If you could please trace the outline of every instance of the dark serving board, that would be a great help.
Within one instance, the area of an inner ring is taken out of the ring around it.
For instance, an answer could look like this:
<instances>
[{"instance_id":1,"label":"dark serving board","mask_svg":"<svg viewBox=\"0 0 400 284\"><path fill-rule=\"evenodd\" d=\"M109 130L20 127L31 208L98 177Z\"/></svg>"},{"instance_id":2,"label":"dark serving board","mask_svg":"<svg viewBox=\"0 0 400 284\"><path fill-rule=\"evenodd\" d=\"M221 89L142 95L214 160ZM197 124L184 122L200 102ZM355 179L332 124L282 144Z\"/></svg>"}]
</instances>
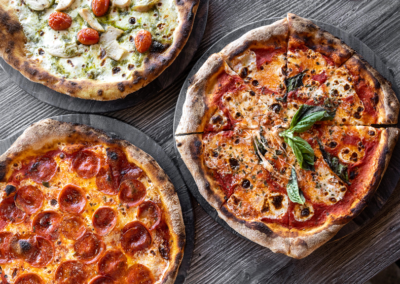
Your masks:
<instances>
[{"instance_id":1,"label":"dark serving board","mask_svg":"<svg viewBox=\"0 0 400 284\"><path fill-rule=\"evenodd\" d=\"M148 100L156 95L175 81L188 65L198 48L202 39L205 29L207 21L209 0L200 0L200 2L196 16L191 34L184 48L176 59L160 76L143 88L134 93L130 94L126 98L112 101L101 101L87 100L71 97L67 95L59 93L39 83L35 83L24 77L21 73L10 66L0 56L0 65L5 71L13 82L29 94L50 105L67 110L84 113L100 113L120 110L128 108L137 104L144 100Z\"/></svg>"},{"instance_id":2,"label":"dark serving board","mask_svg":"<svg viewBox=\"0 0 400 284\"><path fill-rule=\"evenodd\" d=\"M176 190L181 204L186 234L186 242L183 259L176 279L175 284L184 284L192 257L194 246L195 233L194 222L194 215L192 206L190 196L178 170L171 160L164 151L155 141L139 130L127 124L115 119L97 115L75 114L67 115L49 117L55 120L67 122L83 124L105 131L111 137L124 139L141 149L155 158L161 167L170 178ZM22 128L4 140L0 140L0 154L3 154L22 133L26 127Z\"/></svg>"},{"instance_id":3,"label":"dark serving board","mask_svg":"<svg viewBox=\"0 0 400 284\"><path fill-rule=\"evenodd\" d=\"M400 146L396 144L391 161L378 189L362 213L342 228L330 242L336 241L344 237L357 231L367 224L370 219L379 211L389 198L396 186L400 178L395 169L400 167ZM194 66L184 83L177 102L174 118L174 134L182 114L182 110L189 84L189 80L199 69L211 54L219 52L228 44L254 28L270 24L281 18L270 18L268 19L252 23L237 29L226 35L207 50ZM350 34L338 28L320 21L314 21L318 26L343 40L359 54L365 59L382 75L391 82L398 98L400 93L398 88L395 84L394 78L391 72L371 49L361 41ZM208 214L223 227L234 234L244 238L229 226L226 222L219 218L216 211L203 197L198 190L197 186L191 174L178 153L180 170L189 189L199 203Z\"/></svg>"}]
</instances>

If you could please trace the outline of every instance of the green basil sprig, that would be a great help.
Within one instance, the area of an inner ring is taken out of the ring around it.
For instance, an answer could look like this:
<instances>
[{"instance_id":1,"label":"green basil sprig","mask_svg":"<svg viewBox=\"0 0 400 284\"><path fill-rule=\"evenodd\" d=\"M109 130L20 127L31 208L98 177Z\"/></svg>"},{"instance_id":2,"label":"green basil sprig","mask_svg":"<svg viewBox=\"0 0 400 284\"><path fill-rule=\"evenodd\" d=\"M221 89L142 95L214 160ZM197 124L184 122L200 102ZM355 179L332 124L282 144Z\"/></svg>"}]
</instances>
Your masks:
<instances>
[{"instance_id":1,"label":"green basil sprig","mask_svg":"<svg viewBox=\"0 0 400 284\"><path fill-rule=\"evenodd\" d=\"M303 78L307 70L304 71L296 75L289 78L285 79L286 88L287 88L286 92L288 93L291 91L295 90L300 87L303 86Z\"/></svg>"},{"instance_id":2,"label":"green basil sprig","mask_svg":"<svg viewBox=\"0 0 400 284\"><path fill-rule=\"evenodd\" d=\"M284 131L279 134L292 149L299 164L302 169L310 170L314 170L314 152L311 146L303 139L297 136L294 136L294 133L301 133L306 131L310 129L316 122L325 120L329 120L333 119L333 115L323 108L318 106L302 105L295 114L290 124L290 128Z\"/></svg>"},{"instance_id":3,"label":"green basil sprig","mask_svg":"<svg viewBox=\"0 0 400 284\"><path fill-rule=\"evenodd\" d=\"M292 167L291 174L289 181L287 185L287 190L288 196L291 201L295 203L303 204L305 203L305 199L298 186L297 176L294 167Z\"/></svg>"}]
</instances>

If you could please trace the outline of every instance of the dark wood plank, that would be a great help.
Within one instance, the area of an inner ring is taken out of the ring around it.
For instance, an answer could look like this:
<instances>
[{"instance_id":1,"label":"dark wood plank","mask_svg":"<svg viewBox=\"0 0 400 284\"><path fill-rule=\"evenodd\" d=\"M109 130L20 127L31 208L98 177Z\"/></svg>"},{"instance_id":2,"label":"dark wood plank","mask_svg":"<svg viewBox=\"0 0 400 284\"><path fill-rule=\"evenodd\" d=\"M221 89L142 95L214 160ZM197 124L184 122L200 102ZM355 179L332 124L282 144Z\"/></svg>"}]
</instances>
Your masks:
<instances>
[{"instance_id":1,"label":"dark wood plank","mask_svg":"<svg viewBox=\"0 0 400 284\"><path fill-rule=\"evenodd\" d=\"M266 257L268 250L258 245L235 236L213 221L198 205L194 203L196 220L196 245L190 271L186 283L272 283L276 282L319 283L362 283L374 275L400 257L400 220L396 215L400 208L400 188L397 188L377 216L372 219L367 228L361 230L356 235L325 246L315 252L315 261L304 260L294 261L282 255L273 255L273 258ZM370 47L392 71L396 84L400 86L400 0L339 0L335 1L289 0L244 0L240 1L210 0L208 23L203 39L197 52L186 72L180 75L176 82L155 97L144 101L133 107L122 111L106 113L106 116L117 118L138 128L157 141L174 161L176 156L172 139L172 124L175 105L179 92L188 71L203 53L222 36L244 24L270 17L283 17L288 11L334 25L354 35ZM4 72L0 71L0 138L7 137L20 127L46 117L71 113L47 105L38 101L22 91L4 76ZM394 174L400 175L395 169Z\"/></svg>"}]
</instances>

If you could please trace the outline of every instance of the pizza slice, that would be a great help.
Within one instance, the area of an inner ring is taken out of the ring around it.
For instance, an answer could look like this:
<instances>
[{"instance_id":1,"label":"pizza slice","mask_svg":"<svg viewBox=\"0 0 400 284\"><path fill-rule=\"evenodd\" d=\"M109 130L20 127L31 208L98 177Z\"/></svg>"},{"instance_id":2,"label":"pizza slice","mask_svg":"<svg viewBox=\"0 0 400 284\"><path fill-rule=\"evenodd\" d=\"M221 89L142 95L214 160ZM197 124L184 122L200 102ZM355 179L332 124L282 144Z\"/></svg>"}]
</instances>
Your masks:
<instances>
[{"instance_id":1,"label":"pizza slice","mask_svg":"<svg viewBox=\"0 0 400 284\"><path fill-rule=\"evenodd\" d=\"M185 134L207 132L215 132L227 130L231 130L235 128L250 129L257 129L259 124L257 117L263 112L258 103L259 99L259 94L250 89L244 82L225 62L219 54L213 54L205 63L191 80L191 82L183 109L182 118L175 134Z\"/></svg>"},{"instance_id":2,"label":"pizza slice","mask_svg":"<svg viewBox=\"0 0 400 284\"><path fill-rule=\"evenodd\" d=\"M182 136L176 136L178 150L193 176L203 197L216 209L220 217L241 234L248 238L277 252L288 253L289 246L288 209L290 203L284 185L287 177L282 170L282 176L268 171L267 167L273 167L274 163L266 165L262 162L267 158L271 160L275 152L272 147L267 149L272 155L266 155L264 146L267 142L259 130L236 130L232 131L222 131L217 133L197 134ZM263 152L266 157L261 158Z\"/></svg>"},{"instance_id":3,"label":"pizza slice","mask_svg":"<svg viewBox=\"0 0 400 284\"><path fill-rule=\"evenodd\" d=\"M374 193L378 186L385 171L398 136L398 129L394 128L379 129L365 126L327 126L316 125L311 129L299 135L310 144L315 154L315 160L313 170L301 169L297 163L295 167L296 176L291 178L293 182L297 182L298 187L304 199L294 203L294 205L290 210L289 220L290 232L290 256L297 258L302 258L308 255L331 238L352 218L364 209L367 201Z\"/></svg>"}]
</instances>

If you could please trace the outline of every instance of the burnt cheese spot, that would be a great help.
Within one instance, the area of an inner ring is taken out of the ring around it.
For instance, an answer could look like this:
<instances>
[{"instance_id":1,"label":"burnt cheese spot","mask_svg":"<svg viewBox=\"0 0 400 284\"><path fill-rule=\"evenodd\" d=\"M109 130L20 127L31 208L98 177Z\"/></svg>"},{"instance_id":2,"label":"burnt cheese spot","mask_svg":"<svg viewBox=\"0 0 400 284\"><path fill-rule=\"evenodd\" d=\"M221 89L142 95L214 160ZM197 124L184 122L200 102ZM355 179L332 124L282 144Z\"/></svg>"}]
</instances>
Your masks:
<instances>
[{"instance_id":1,"label":"burnt cheese spot","mask_svg":"<svg viewBox=\"0 0 400 284\"><path fill-rule=\"evenodd\" d=\"M361 117L360 113L359 112L355 112L357 113L354 113L354 117L357 119L360 119Z\"/></svg>"},{"instance_id":2,"label":"burnt cheese spot","mask_svg":"<svg viewBox=\"0 0 400 284\"><path fill-rule=\"evenodd\" d=\"M16 187L12 185L7 185L5 188L6 196L7 196L16 191Z\"/></svg>"},{"instance_id":3,"label":"burnt cheese spot","mask_svg":"<svg viewBox=\"0 0 400 284\"><path fill-rule=\"evenodd\" d=\"M115 67L112 69L112 73L115 74L119 73L121 70L121 68L119 67Z\"/></svg>"},{"instance_id":4,"label":"burnt cheese spot","mask_svg":"<svg viewBox=\"0 0 400 284\"><path fill-rule=\"evenodd\" d=\"M112 160L118 160L118 154L115 152L111 151L107 151L107 156Z\"/></svg>"},{"instance_id":5,"label":"burnt cheese spot","mask_svg":"<svg viewBox=\"0 0 400 284\"><path fill-rule=\"evenodd\" d=\"M272 200L272 203L276 209L278 209L282 208L282 206L283 196L281 195L277 196L274 196Z\"/></svg>"},{"instance_id":6,"label":"burnt cheese spot","mask_svg":"<svg viewBox=\"0 0 400 284\"><path fill-rule=\"evenodd\" d=\"M370 136L374 136L375 134L375 132L373 131L368 131L368 133Z\"/></svg>"},{"instance_id":7,"label":"burnt cheese spot","mask_svg":"<svg viewBox=\"0 0 400 284\"><path fill-rule=\"evenodd\" d=\"M240 73L240 77L242 78L246 78L248 74L248 69L245 67L241 69Z\"/></svg>"},{"instance_id":8,"label":"burnt cheese spot","mask_svg":"<svg viewBox=\"0 0 400 284\"><path fill-rule=\"evenodd\" d=\"M337 145L338 144L334 141L331 141L326 145L330 148L335 148Z\"/></svg>"},{"instance_id":9,"label":"burnt cheese spot","mask_svg":"<svg viewBox=\"0 0 400 284\"><path fill-rule=\"evenodd\" d=\"M214 124L221 123L223 119L220 115L216 115L218 116L213 116L212 119L212 123Z\"/></svg>"},{"instance_id":10,"label":"burnt cheese spot","mask_svg":"<svg viewBox=\"0 0 400 284\"><path fill-rule=\"evenodd\" d=\"M50 202L51 206L56 206L58 202L57 201L56 199L52 199Z\"/></svg>"}]
</instances>

